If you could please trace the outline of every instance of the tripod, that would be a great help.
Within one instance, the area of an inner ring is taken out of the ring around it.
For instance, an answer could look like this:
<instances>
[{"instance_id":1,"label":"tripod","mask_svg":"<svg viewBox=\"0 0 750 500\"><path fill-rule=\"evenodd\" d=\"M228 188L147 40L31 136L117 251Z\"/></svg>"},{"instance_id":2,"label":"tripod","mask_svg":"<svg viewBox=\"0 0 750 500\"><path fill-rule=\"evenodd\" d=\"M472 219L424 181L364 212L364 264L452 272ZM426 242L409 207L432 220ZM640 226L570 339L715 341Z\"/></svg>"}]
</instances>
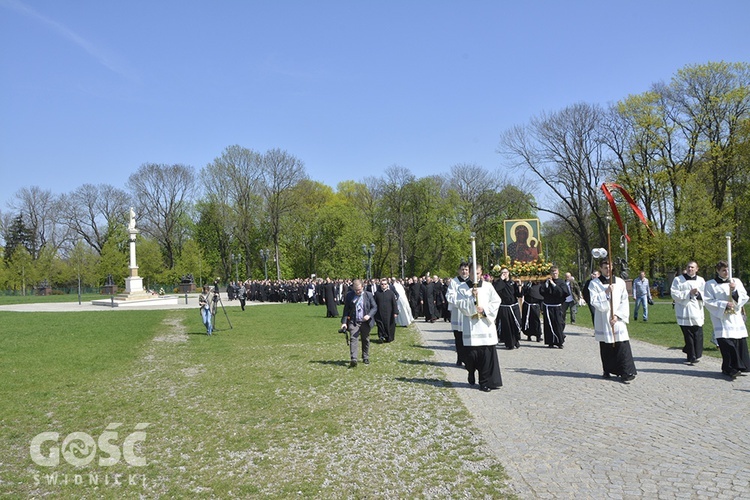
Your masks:
<instances>
[{"instance_id":1,"label":"tripod","mask_svg":"<svg viewBox=\"0 0 750 500\"><path fill-rule=\"evenodd\" d=\"M227 313L222 300L220 296L220 292L218 286L218 282L214 282L214 286L212 300L213 303L211 308L212 324L214 325L213 330L216 331L221 331L216 328L216 322L215 318L216 316L217 302L221 307L222 311L223 311L229 325L229 329L233 329L233 327Z\"/></svg>"}]
</instances>

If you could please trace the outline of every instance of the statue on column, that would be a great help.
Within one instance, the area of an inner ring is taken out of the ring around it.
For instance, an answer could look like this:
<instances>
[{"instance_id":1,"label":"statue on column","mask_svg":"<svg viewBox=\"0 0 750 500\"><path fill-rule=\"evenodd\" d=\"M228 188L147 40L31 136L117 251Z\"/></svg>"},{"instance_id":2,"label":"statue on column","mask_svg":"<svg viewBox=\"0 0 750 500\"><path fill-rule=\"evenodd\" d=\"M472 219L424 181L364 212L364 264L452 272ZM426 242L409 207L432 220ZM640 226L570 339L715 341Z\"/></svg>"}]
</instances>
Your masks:
<instances>
[{"instance_id":1,"label":"statue on column","mask_svg":"<svg viewBox=\"0 0 750 500\"><path fill-rule=\"evenodd\" d=\"M131 206L130 211L130 216L128 228L130 230L135 230L135 213L133 208Z\"/></svg>"}]
</instances>

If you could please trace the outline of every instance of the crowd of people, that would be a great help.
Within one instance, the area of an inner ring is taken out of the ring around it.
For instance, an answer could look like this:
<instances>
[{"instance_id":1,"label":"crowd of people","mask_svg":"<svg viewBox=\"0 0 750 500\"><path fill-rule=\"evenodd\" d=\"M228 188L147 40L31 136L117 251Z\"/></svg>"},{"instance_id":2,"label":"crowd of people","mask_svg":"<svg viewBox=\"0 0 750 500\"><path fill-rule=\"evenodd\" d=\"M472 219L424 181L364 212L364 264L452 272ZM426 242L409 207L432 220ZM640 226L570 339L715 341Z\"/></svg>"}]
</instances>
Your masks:
<instances>
[{"instance_id":1,"label":"crowd of people","mask_svg":"<svg viewBox=\"0 0 750 500\"><path fill-rule=\"evenodd\" d=\"M631 317L628 291L624 280L613 275L605 260L581 287L569 272L562 279L558 267L552 267L547 279L523 283L512 278L504 266L495 277L482 273L481 266L477 265L476 287L471 277L469 263L461 263L455 278L443 278L428 274L422 277L358 280L311 277L304 279L280 280L251 280L229 283L227 291L229 301L238 300L243 311L247 301L305 303L310 306L325 306L326 318L340 318L338 306L343 306L341 326L350 336L350 367L358 366L360 344L363 363L369 364L370 329L376 327L379 342L386 343L395 341L396 325L404 327L421 318L426 322L449 322L454 335L457 365L467 367L469 383L487 392L503 385L495 348L518 349L522 335L557 349L564 349L566 319L575 324L578 306L587 305L591 312L595 338L599 343L604 378L616 376L624 383L630 383L637 374L630 345L627 325ZM712 339L722 353L722 372L732 379L750 370L743 305L748 301L748 294L739 279L729 279L727 263L718 262L714 278L707 282L697 274L698 264L692 260L674 280L670 290L678 324L683 334L688 365L699 363L703 352L704 307L709 311L714 327ZM642 270L632 284L632 296L635 302L633 320L648 321L648 307L653 304L649 282ZM206 291L201 296L202 314L207 333L211 334L210 318L206 311L212 306Z\"/></svg>"}]
</instances>

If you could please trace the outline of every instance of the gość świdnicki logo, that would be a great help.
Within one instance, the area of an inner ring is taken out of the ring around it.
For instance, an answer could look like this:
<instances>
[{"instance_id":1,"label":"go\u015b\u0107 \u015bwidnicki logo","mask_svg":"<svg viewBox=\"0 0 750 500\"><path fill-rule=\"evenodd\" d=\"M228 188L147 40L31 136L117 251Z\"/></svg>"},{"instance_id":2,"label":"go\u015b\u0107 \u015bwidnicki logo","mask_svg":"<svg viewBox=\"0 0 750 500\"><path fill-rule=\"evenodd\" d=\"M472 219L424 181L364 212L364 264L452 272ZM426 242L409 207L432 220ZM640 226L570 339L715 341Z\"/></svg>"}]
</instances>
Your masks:
<instances>
[{"instance_id":1,"label":"go\u015b\u0107 \u015bwidnicki logo","mask_svg":"<svg viewBox=\"0 0 750 500\"><path fill-rule=\"evenodd\" d=\"M146 458L136 455L136 445L145 441L147 435L144 431L151 423L138 423L135 427L135 431L127 435L120 446L116 444L120 434L116 431L123 423L110 423L96 440L86 432L74 432L66 436L59 445L60 434L56 432L42 432L33 438L30 445L30 456L37 465L45 467L51 467L58 466L60 462L60 455L70 464L74 466L87 466L97 457L99 451L98 466L111 466L117 464L122 459L131 466L141 467L146 465Z\"/></svg>"}]
</instances>

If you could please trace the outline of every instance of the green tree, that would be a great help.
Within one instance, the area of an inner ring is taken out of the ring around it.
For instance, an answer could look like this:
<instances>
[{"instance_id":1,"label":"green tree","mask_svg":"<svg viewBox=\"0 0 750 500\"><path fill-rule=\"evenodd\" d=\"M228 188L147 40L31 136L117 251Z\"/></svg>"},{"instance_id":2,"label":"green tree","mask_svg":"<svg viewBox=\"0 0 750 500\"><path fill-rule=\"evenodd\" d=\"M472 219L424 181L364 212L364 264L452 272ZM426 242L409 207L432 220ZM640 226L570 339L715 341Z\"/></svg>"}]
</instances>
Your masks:
<instances>
[{"instance_id":1,"label":"green tree","mask_svg":"<svg viewBox=\"0 0 750 500\"><path fill-rule=\"evenodd\" d=\"M345 214L338 210L335 201L337 197L329 186L310 180L303 180L294 187L292 196L298 197L298 202L284 218L283 245L287 253L285 261L289 263L292 276L302 277L314 274L336 277L342 276L336 262L332 261L331 256L336 244L336 239L344 223Z\"/></svg>"},{"instance_id":2,"label":"green tree","mask_svg":"<svg viewBox=\"0 0 750 500\"><path fill-rule=\"evenodd\" d=\"M203 250L201 246L193 239L187 239L184 244L182 253L176 264L175 269L176 274L180 277L192 274L196 284L199 288L204 283L212 281L211 277L215 274L211 272L210 266L204 257Z\"/></svg>"},{"instance_id":3,"label":"green tree","mask_svg":"<svg viewBox=\"0 0 750 500\"><path fill-rule=\"evenodd\" d=\"M691 138L690 147L695 149L696 158L708 174L710 190L711 202L717 210L723 209L727 188L741 171L736 161L737 133L741 123L750 117L750 63L711 62L706 64L689 65L679 70L668 87L664 87L664 94L674 105L677 112L676 123L683 131L683 135Z\"/></svg>"},{"instance_id":4,"label":"green tree","mask_svg":"<svg viewBox=\"0 0 750 500\"><path fill-rule=\"evenodd\" d=\"M6 243L4 251L4 258L7 262L11 261L16 250L20 248L26 250L29 254L36 249L35 237L31 229L27 227L21 214L18 214L13 218L11 223L6 227L3 236Z\"/></svg>"},{"instance_id":5,"label":"green tree","mask_svg":"<svg viewBox=\"0 0 750 500\"><path fill-rule=\"evenodd\" d=\"M97 287L99 283L96 270L100 257L99 253L81 239L79 239L68 253L65 258L60 260L64 266L60 274L61 280L61 284L68 287L77 289L79 276L81 281L81 288Z\"/></svg>"},{"instance_id":6,"label":"green tree","mask_svg":"<svg viewBox=\"0 0 750 500\"><path fill-rule=\"evenodd\" d=\"M168 164L144 164L128 178L127 184L137 202L137 224L145 235L153 237L161 245L167 267L171 269L181 250L182 243L187 234L186 216L190 211L196 187L194 167L179 164L169 165Z\"/></svg>"},{"instance_id":7,"label":"green tree","mask_svg":"<svg viewBox=\"0 0 750 500\"><path fill-rule=\"evenodd\" d=\"M7 281L11 289L17 292L20 291L22 295L33 294L33 285L39 281L39 276L33 259L30 253L23 247L16 249L8 263Z\"/></svg>"},{"instance_id":8,"label":"green tree","mask_svg":"<svg viewBox=\"0 0 750 500\"><path fill-rule=\"evenodd\" d=\"M226 214L226 206L210 196L208 199L198 202L196 209L198 214L198 221L193 229L195 239L201 249L201 253L207 266L203 271L204 278L208 277L207 282L213 282L213 278L220 277L224 280L230 276L231 237L233 226Z\"/></svg>"},{"instance_id":9,"label":"green tree","mask_svg":"<svg viewBox=\"0 0 750 500\"><path fill-rule=\"evenodd\" d=\"M125 280L129 275L129 251L127 238L124 234L124 228L122 228L115 237L109 238L105 243L102 249L101 257L96 267L96 271L97 285L101 286L105 282L107 275L112 275L114 282L120 287L125 287Z\"/></svg>"},{"instance_id":10,"label":"green tree","mask_svg":"<svg viewBox=\"0 0 750 500\"><path fill-rule=\"evenodd\" d=\"M143 280L144 288L149 289L154 289L158 286L165 286L165 290L171 293L173 287L178 281L178 274L175 269L165 266L164 258L159 244L156 240L149 238L143 238L139 237L136 242L136 257L138 268L138 274Z\"/></svg>"}]
</instances>

